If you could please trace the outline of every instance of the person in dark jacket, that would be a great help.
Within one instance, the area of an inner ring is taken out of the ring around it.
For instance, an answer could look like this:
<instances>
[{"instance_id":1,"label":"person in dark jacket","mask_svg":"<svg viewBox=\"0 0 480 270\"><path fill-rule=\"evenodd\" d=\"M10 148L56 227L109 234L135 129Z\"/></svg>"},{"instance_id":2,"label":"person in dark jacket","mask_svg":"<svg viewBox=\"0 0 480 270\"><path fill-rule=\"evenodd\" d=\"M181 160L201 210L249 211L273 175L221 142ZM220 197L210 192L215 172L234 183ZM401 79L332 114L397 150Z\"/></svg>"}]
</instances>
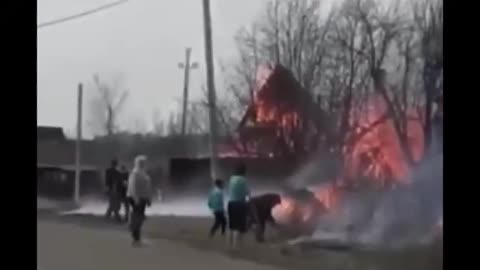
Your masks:
<instances>
[{"instance_id":1,"label":"person in dark jacket","mask_svg":"<svg viewBox=\"0 0 480 270\"><path fill-rule=\"evenodd\" d=\"M277 205L281 203L281 195L274 193L267 193L262 195L252 197L248 203L249 207L248 218L248 227L250 228L255 224L255 231L256 239L259 243L264 241L265 228L267 223L274 225L275 221L272 215L272 209Z\"/></svg>"},{"instance_id":2,"label":"person in dark jacket","mask_svg":"<svg viewBox=\"0 0 480 270\"><path fill-rule=\"evenodd\" d=\"M110 167L106 171L105 176L106 186L106 190L108 198L108 207L106 213L106 218L111 218L113 213L116 220L120 221L121 219L119 214L120 206L120 198L118 190L121 183L121 178L120 173L117 168L118 163L115 159L111 161Z\"/></svg>"}]
</instances>

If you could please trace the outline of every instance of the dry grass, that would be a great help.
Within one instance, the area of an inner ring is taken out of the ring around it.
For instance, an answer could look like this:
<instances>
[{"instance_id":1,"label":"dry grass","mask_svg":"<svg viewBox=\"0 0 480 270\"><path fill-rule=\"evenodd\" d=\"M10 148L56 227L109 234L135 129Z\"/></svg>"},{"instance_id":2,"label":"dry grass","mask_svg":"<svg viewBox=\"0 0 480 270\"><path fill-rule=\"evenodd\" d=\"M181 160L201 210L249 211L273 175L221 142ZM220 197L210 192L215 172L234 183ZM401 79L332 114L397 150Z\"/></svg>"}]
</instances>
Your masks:
<instances>
[{"instance_id":1,"label":"dry grass","mask_svg":"<svg viewBox=\"0 0 480 270\"><path fill-rule=\"evenodd\" d=\"M267 232L268 242L261 244L256 243L251 235L247 235L242 249L236 250L228 250L225 239L219 236L214 239L208 239L207 234L211 220L204 218L174 217L163 217L150 220L147 229L150 236L164 238L176 241L181 241L197 248L206 249L226 254L230 256L278 266L288 269L316 270L321 269L364 269L371 270L375 269L402 270L406 269L411 270L438 270L443 269L443 244L439 242L431 246L413 247L395 251L374 251L322 249L287 245L281 236L272 231Z\"/></svg>"}]
</instances>

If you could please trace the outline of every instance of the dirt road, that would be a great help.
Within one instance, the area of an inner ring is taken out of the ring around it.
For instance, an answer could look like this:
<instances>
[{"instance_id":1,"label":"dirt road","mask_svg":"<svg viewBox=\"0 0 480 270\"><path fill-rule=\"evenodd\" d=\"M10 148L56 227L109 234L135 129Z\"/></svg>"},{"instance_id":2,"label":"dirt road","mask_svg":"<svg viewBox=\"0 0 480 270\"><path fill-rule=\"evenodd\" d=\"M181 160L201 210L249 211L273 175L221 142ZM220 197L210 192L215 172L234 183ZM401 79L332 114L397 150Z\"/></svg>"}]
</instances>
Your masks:
<instances>
[{"instance_id":1,"label":"dirt road","mask_svg":"<svg viewBox=\"0 0 480 270\"><path fill-rule=\"evenodd\" d=\"M197 270L208 269L222 269L243 270L247 269L258 270L275 270L275 268L261 265L246 261L233 259L223 255L191 248L184 245L160 239L149 241L148 247L140 248L132 248L127 234L119 231L98 230L93 228L88 228L67 224L60 224L53 221L39 221L37 223L37 261L38 269L45 270L62 270L66 269L75 270L97 269L108 270L129 270L134 269L139 270L156 269L193 269Z\"/></svg>"}]
</instances>

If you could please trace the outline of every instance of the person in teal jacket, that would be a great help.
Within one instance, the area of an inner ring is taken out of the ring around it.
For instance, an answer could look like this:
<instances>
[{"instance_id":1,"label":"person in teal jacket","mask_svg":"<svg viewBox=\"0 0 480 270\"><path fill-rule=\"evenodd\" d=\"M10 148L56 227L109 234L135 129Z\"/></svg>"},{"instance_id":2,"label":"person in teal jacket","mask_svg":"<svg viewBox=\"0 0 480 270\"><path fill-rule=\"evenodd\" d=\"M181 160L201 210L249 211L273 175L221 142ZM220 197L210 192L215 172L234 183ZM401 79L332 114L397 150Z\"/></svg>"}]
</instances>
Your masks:
<instances>
[{"instance_id":1,"label":"person in teal jacket","mask_svg":"<svg viewBox=\"0 0 480 270\"><path fill-rule=\"evenodd\" d=\"M214 185L209 194L208 199L208 206L214 216L214 222L210 230L210 237L213 237L218 229L221 228L222 235L225 235L225 232L227 223L224 210L224 205L223 186L224 188L223 180L218 179L214 181Z\"/></svg>"},{"instance_id":2,"label":"person in teal jacket","mask_svg":"<svg viewBox=\"0 0 480 270\"><path fill-rule=\"evenodd\" d=\"M229 224L229 228L231 233L230 238L230 242L233 247L236 247L238 241L241 241L242 236L246 233L247 229L247 221L248 207L247 202L249 198L250 194L250 189L249 189L246 177L246 166L242 164L237 167L234 173L231 177L229 183L228 190L229 196L229 200L227 208Z\"/></svg>"}]
</instances>

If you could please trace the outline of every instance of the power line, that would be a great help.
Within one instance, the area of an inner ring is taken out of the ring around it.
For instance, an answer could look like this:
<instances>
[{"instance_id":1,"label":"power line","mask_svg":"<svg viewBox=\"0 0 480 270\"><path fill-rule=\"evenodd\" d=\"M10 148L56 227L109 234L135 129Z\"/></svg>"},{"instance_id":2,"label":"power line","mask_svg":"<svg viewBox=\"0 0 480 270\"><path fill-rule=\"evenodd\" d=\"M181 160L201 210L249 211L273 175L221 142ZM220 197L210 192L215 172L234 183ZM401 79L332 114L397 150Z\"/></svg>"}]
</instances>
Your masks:
<instances>
[{"instance_id":1,"label":"power line","mask_svg":"<svg viewBox=\"0 0 480 270\"><path fill-rule=\"evenodd\" d=\"M76 19L96 13L103 10L108 9L112 7L126 3L129 0L119 0L119 1L111 3L86 11L73 15L66 17L54 20L47 22L41 23L37 25L37 29L65 22Z\"/></svg>"}]
</instances>

